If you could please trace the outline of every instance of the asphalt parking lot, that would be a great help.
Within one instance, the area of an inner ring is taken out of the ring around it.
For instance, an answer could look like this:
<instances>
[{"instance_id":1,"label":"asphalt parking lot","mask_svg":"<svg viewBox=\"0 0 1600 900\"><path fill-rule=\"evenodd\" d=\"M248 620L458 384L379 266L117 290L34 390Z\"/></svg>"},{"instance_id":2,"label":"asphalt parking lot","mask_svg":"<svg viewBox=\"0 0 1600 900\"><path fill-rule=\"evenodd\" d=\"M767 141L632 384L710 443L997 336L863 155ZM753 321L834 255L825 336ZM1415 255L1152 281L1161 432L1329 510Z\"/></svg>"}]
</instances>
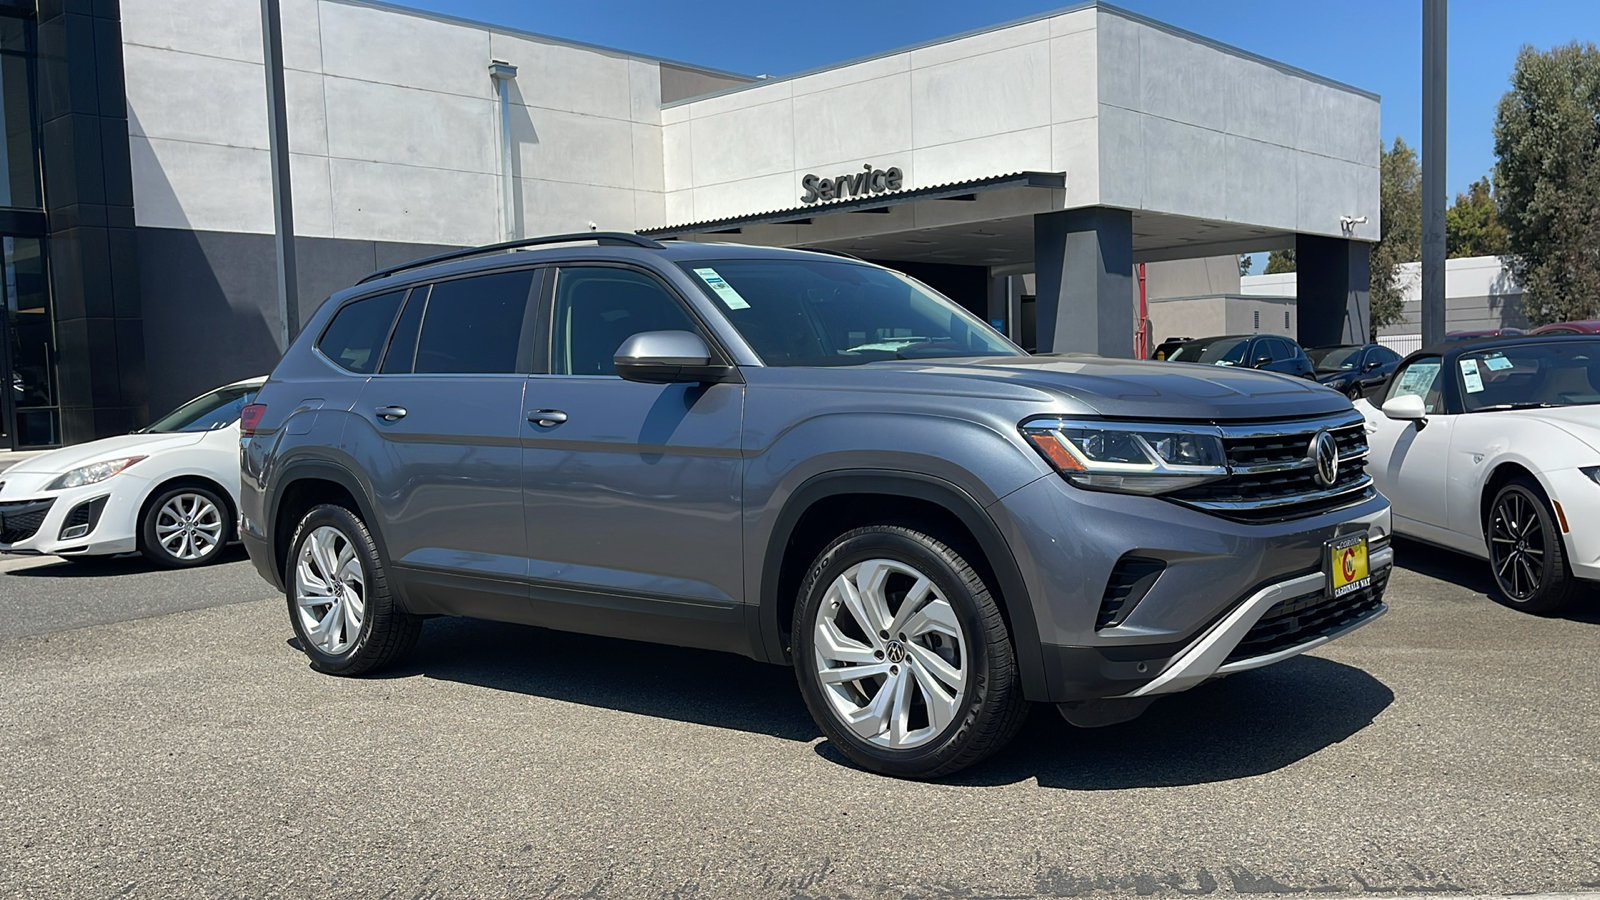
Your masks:
<instances>
[{"instance_id":1,"label":"asphalt parking lot","mask_svg":"<svg viewBox=\"0 0 1600 900\"><path fill-rule=\"evenodd\" d=\"M888 780L850 768L810 723L788 671L728 656L467 621L431 621L413 661L387 677L351 681L316 675L293 648L282 606L239 555L212 570L155 573L136 561L92 566L0 557L0 896L143 896L976 898L1325 893L1346 895L1493 894L1600 890L1600 596L1574 619L1532 619L1491 602L1479 563L1404 543L1385 619L1312 655L1162 700L1136 723L1077 731L1043 707L1008 753L949 782L925 784Z\"/></svg>"}]
</instances>

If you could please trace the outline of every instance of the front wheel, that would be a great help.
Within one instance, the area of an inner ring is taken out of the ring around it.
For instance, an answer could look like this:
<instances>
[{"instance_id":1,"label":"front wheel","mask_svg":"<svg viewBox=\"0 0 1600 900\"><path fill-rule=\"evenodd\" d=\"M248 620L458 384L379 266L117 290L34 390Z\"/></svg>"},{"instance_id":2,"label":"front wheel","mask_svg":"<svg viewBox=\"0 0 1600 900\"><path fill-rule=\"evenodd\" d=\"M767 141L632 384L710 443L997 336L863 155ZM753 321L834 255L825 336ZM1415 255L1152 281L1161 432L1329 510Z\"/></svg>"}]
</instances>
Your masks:
<instances>
[{"instance_id":1,"label":"front wheel","mask_svg":"<svg viewBox=\"0 0 1600 900\"><path fill-rule=\"evenodd\" d=\"M1500 590L1509 606L1534 614L1549 615L1561 612L1570 606L1577 595L1578 583L1571 574L1564 556L1564 547L1554 514L1538 483L1527 477L1517 477L1502 486L1493 499L1486 529L1488 549L1493 573Z\"/></svg>"},{"instance_id":2,"label":"front wheel","mask_svg":"<svg viewBox=\"0 0 1600 900\"><path fill-rule=\"evenodd\" d=\"M421 630L421 619L406 612L396 603L388 585L384 566L368 528L354 513L338 505L318 505L303 518L293 538L285 581L289 616L300 646L315 669L331 674L354 676L377 670L394 663L414 646Z\"/></svg>"},{"instance_id":3,"label":"front wheel","mask_svg":"<svg viewBox=\"0 0 1600 900\"><path fill-rule=\"evenodd\" d=\"M897 526L870 526L849 532L832 542L815 561L799 595L793 623L794 663L801 692L814 719L830 741L850 759L868 770L897 777L930 778L954 773L996 752L1015 736L1026 713L1016 661L1003 618L990 591L970 564L952 548L923 533Z\"/></svg>"},{"instance_id":4,"label":"front wheel","mask_svg":"<svg viewBox=\"0 0 1600 900\"><path fill-rule=\"evenodd\" d=\"M230 507L215 490L197 485L180 485L163 491L149 502L140 523L139 550L146 559L166 568L189 568L208 564L216 560L232 533Z\"/></svg>"}]
</instances>

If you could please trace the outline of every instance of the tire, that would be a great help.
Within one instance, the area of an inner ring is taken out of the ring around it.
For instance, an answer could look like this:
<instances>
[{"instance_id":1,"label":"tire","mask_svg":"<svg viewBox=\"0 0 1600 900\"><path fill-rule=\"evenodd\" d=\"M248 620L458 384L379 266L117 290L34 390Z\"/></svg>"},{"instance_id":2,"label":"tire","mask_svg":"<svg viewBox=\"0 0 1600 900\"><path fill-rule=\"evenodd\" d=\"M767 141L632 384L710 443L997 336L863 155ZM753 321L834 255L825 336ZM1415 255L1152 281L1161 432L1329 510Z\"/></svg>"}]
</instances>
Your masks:
<instances>
[{"instance_id":1,"label":"tire","mask_svg":"<svg viewBox=\"0 0 1600 900\"><path fill-rule=\"evenodd\" d=\"M216 561L233 536L231 505L216 491L200 485L178 485L161 491L147 503L140 522L138 548L146 559L159 566L176 569L203 566Z\"/></svg>"},{"instance_id":2,"label":"tire","mask_svg":"<svg viewBox=\"0 0 1600 900\"><path fill-rule=\"evenodd\" d=\"M934 538L906 527L879 525L855 529L834 540L814 562L800 591L793 621L794 664L800 689L811 715L832 744L857 765L882 775L920 779L943 777L980 761L1004 747L1019 731L1029 707L1022 697L1017 663L1002 615L988 587L962 555ZM867 618L896 629L894 633L864 625ZM867 671L855 678L839 677L858 669ZM851 725L851 712L860 716L860 724Z\"/></svg>"},{"instance_id":3,"label":"tire","mask_svg":"<svg viewBox=\"0 0 1600 900\"><path fill-rule=\"evenodd\" d=\"M1505 603L1512 608L1538 615L1553 615L1568 609L1578 596L1580 585L1570 572L1555 515L1541 487L1531 478L1520 476L1510 480L1498 490L1490 506L1485 531L1491 571Z\"/></svg>"},{"instance_id":4,"label":"tire","mask_svg":"<svg viewBox=\"0 0 1600 900\"><path fill-rule=\"evenodd\" d=\"M385 567L367 527L356 515L341 506L321 505L310 510L297 527L285 569L286 599L290 620L300 647L317 671L342 676L355 676L377 671L398 661L415 646L423 620L404 611L396 602L388 584ZM331 567L335 578L325 576Z\"/></svg>"},{"instance_id":5,"label":"tire","mask_svg":"<svg viewBox=\"0 0 1600 900\"><path fill-rule=\"evenodd\" d=\"M1362 399L1364 392L1359 384L1352 384L1346 388L1345 393L1348 398L1353 402Z\"/></svg>"}]
</instances>

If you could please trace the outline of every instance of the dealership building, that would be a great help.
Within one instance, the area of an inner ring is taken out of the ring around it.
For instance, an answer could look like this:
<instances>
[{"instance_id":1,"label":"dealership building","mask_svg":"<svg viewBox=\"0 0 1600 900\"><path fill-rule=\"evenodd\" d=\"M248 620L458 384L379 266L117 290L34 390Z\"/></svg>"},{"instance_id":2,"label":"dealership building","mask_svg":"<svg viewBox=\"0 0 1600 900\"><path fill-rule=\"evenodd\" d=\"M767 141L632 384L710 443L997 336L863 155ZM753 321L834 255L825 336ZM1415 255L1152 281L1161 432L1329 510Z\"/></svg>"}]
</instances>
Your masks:
<instances>
[{"instance_id":1,"label":"dealership building","mask_svg":"<svg viewBox=\"0 0 1600 900\"><path fill-rule=\"evenodd\" d=\"M1032 349L1133 355L1139 265L1294 247L1301 275L1291 321L1303 343L1333 343L1366 335L1369 245L1378 238L1379 101L1376 95L1096 2L782 78L753 77L363 0L282 0L283 56L300 321L332 292L383 266L449 248L554 232L636 231L653 237L830 249L889 264L927 281ZM0 69L6 186L0 205L7 301L0 365L7 373L0 447L64 444L127 430L208 387L271 370L280 352L266 77L259 0L0 0Z\"/></svg>"}]
</instances>

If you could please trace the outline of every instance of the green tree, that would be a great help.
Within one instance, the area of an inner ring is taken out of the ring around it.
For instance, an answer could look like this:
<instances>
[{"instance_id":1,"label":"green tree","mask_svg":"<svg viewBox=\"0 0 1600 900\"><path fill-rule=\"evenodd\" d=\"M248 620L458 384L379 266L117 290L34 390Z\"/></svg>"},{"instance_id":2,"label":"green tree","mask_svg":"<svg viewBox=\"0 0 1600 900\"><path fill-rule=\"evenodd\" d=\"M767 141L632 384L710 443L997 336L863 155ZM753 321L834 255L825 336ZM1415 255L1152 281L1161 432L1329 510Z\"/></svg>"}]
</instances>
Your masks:
<instances>
[{"instance_id":1,"label":"green tree","mask_svg":"<svg viewBox=\"0 0 1600 900\"><path fill-rule=\"evenodd\" d=\"M1407 287L1399 265L1420 260L1421 234L1421 174L1417 153L1397 136L1391 147L1380 152L1380 209L1382 238L1370 251L1370 316L1373 335L1381 327L1403 321L1403 304Z\"/></svg>"},{"instance_id":2,"label":"green tree","mask_svg":"<svg viewBox=\"0 0 1600 900\"><path fill-rule=\"evenodd\" d=\"M1486 176L1472 183L1466 193L1458 193L1452 205L1446 212L1446 234L1447 254L1450 258L1484 256L1503 256L1509 253L1506 230L1499 220L1490 180Z\"/></svg>"},{"instance_id":3,"label":"green tree","mask_svg":"<svg viewBox=\"0 0 1600 900\"><path fill-rule=\"evenodd\" d=\"M1240 254L1237 258L1238 268L1238 272L1241 277L1249 275L1253 264L1253 260L1251 256L1247 254Z\"/></svg>"},{"instance_id":4,"label":"green tree","mask_svg":"<svg viewBox=\"0 0 1600 900\"><path fill-rule=\"evenodd\" d=\"M1543 53L1525 45L1517 57L1511 77L1511 88L1499 101L1494 129L1496 164L1494 177L1499 220L1505 226L1510 268L1522 285L1525 314L1535 324L1600 316L1600 52L1594 43L1572 43Z\"/></svg>"},{"instance_id":5,"label":"green tree","mask_svg":"<svg viewBox=\"0 0 1600 900\"><path fill-rule=\"evenodd\" d=\"M1295 252L1292 248L1285 250L1273 250L1269 255L1264 274L1277 274L1295 272L1296 268Z\"/></svg>"}]
</instances>

